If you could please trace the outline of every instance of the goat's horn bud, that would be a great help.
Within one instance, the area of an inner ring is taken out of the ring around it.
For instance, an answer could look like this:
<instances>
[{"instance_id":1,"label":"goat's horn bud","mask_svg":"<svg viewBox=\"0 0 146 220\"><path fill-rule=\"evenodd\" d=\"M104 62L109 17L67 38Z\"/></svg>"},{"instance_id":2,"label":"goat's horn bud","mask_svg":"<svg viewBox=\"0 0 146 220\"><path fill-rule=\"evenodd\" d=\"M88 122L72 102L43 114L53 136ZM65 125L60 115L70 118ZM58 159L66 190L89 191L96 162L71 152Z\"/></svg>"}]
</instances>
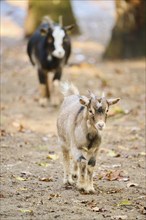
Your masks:
<instances>
[{"instance_id":1,"label":"goat's horn bud","mask_svg":"<svg viewBox=\"0 0 146 220\"><path fill-rule=\"evenodd\" d=\"M59 17L59 24L62 28L63 26L63 18L61 14Z\"/></svg>"},{"instance_id":2,"label":"goat's horn bud","mask_svg":"<svg viewBox=\"0 0 146 220\"><path fill-rule=\"evenodd\" d=\"M105 98L105 92L102 93L102 98Z\"/></svg>"},{"instance_id":3,"label":"goat's horn bud","mask_svg":"<svg viewBox=\"0 0 146 220\"><path fill-rule=\"evenodd\" d=\"M92 99L95 99L96 98L94 94L89 90L88 89L89 94Z\"/></svg>"}]
</instances>

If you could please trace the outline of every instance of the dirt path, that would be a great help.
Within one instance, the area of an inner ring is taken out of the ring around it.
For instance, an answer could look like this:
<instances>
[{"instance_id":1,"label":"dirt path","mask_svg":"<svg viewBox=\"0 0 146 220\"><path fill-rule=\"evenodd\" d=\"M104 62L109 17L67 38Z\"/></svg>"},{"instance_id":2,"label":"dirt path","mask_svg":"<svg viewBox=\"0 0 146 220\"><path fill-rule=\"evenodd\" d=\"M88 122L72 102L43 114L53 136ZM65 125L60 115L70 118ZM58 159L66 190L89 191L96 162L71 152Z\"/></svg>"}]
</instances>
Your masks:
<instances>
[{"instance_id":1,"label":"dirt path","mask_svg":"<svg viewBox=\"0 0 146 220\"><path fill-rule=\"evenodd\" d=\"M28 61L26 54L26 42L21 41L14 47L7 48L4 52L2 58L1 93L2 91L1 102L1 192L0 196L1 202L1 220L16 220L27 219L41 220L39 219L50 220L54 219L73 220L100 220L104 219L109 220L114 219L141 220L145 219L146 209L145 201L146 197L145 182L145 175L144 170L145 166L144 129L145 125L144 116L144 74L145 70L144 61L122 62L100 62L96 59L98 52L98 45L88 42L80 42L74 38L73 43L73 54L69 63L78 63L80 54L84 54L84 62L66 67L64 73L63 80L69 79L78 86L83 94L87 94L87 89L97 90L99 95L104 89L109 97L121 97L121 101L118 108L111 109L110 116L107 124L107 128L104 132L103 136L103 140L98 157L94 180L96 191L95 195L85 195L72 187L65 188L62 183L63 170L60 149L57 142L56 129L56 118L58 113L58 109L49 108L41 108L38 103L38 86L37 75Z\"/></svg>"}]
</instances>

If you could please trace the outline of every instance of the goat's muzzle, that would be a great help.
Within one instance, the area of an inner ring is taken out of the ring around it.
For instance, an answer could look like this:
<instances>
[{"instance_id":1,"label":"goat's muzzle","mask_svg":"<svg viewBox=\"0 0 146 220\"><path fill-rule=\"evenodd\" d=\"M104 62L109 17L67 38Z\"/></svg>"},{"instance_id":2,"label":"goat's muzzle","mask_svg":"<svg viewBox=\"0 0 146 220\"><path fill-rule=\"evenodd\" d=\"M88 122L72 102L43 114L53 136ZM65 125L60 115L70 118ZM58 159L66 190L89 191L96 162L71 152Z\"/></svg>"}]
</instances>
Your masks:
<instances>
[{"instance_id":1,"label":"goat's muzzle","mask_svg":"<svg viewBox=\"0 0 146 220\"><path fill-rule=\"evenodd\" d=\"M100 121L96 123L95 126L97 130L103 130L105 127L105 122L104 121Z\"/></svg>"}]
</instances>

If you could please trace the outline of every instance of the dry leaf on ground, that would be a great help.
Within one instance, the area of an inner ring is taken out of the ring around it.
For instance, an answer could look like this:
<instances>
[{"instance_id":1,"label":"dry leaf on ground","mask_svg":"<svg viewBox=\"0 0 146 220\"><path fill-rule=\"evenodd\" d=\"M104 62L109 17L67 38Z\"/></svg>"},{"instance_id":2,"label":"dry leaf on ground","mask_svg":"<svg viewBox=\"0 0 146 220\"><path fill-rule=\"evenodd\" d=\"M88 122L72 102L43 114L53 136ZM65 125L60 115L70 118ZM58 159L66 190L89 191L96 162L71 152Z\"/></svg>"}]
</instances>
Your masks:
<instances>
[{"instance_id":1,"label":"dry leaf on ground","mask_svg":"<svg viewBox=\"0 0 146 220\"><path fill-rule=\"evenodd\" d=\"M44 178L39 178L39 181L48 182L52 182L53 180L53 178L51 177L46 177L48 178L42 177Z\"/></svg>"}]
</instances>

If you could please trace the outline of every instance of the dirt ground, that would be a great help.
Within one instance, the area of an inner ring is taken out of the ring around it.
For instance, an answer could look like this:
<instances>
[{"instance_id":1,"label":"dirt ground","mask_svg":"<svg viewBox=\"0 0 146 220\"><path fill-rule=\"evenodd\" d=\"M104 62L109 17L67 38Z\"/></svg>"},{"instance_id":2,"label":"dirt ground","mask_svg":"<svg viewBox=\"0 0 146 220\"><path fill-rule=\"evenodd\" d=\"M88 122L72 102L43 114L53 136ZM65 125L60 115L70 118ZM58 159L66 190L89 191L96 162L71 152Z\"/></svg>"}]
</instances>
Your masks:
<instances>
[{"instance_id":1,"label":"dirt ground","mask_svg":"<svg viewBox=\"0 0 146 220\"><path fill-rule=\"evenodd\" d=\"M62 180L63 174L61 151L58 145L56 127L56 120L59 109L49 106L45 108L40 107L38 101L39 96L37 75L30 63L26 54L26 41L19 41L16 45L11 45L3 50L1 66L1 177L1 192L0 194L1 220L19 220L24 219L41 220L39 219L50 220L56 219L65 220L104 220L120 219L135 220L144 220L146 212L146 194L145 185L146 181L145 170L145 107L144 103L145 89L144 79L145 69L145 65L144 60L111 62L99 61L98 56L99 49L97 44L75 39L73 41L73 52L69 64L64 70L64 74L62 80L69 80L79 87L81 94L87 94L87 90L90 89L100 95L104 89L108 97L121 97L120 103L111 109L107 123L107 127L103 133L103 138L98 156L94 178L95 194L88 195L78 191L74 186L64 187Z\"/></svg>"}]
</instances>

